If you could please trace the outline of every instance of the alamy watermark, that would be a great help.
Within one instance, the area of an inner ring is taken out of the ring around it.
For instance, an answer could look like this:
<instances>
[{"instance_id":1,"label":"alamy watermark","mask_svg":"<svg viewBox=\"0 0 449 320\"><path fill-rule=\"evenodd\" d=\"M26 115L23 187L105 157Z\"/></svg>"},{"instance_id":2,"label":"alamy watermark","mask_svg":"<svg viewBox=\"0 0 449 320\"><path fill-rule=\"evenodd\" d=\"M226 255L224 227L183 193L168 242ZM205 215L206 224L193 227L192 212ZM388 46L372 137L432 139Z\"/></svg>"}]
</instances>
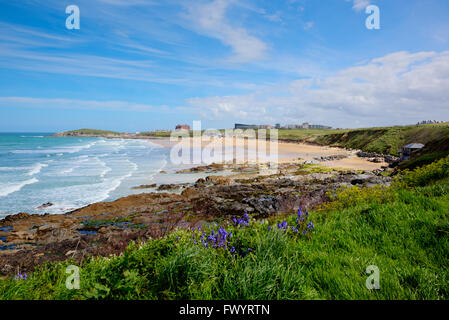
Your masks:
<instances>
[{"instance_id":1,"label":"alamy watermark","mask_svg":"<svg viewBox=\"0 0 449 320\"><path fill-rule=\"evenodd\" d=\"M69 15L66 20L66 28L70 30L74 29L79 30L80 28L80 10L78 6L76 5L70 5L66 7L66 14L70 14Z\"/></svg>"},{"instance_id":2,"label":"alamy watermark","mask_svg":"<svg viewBox=\"0 0 449 320\"><path fill-rule=\"evenodd\" d=\"M80 289L80 276L79 267L78 267L74 265L71 265L66 268L65 273L70 275L66 278L65 286L66 285L67 290Z\"/></svg>"},{"instance_id":3,"label":"alamy watermark","mask_svg":"<svg viewBox=\"0 0 449 320\"><path fill-rule=\"evenodd\" d=\"M374 5L370 5L365 9L366 14L369 14L365 22L366 28L370 30L379 30L380 28L380 10L378 6Z\"/></svg>"},{"instance_id":4,"label":"alamy watermark","mask_svg":"<svg viewBox=\"0 0 449 320\"><path fill-rule=\"evenodd\" d=\"M365 284L367 289L370 290L374 290L372 289L379 290L380 288L380 274L379 269L376 265L371 265L366 268L366 273L370 275L369 276L366 280Z\"/></svg>"},{"instance_id":5,"label":"alamy watermark","mask_svg":"<svg viewBox=\"0 0 449 320\"><path fill-rule=\"evenodd\" d=\"M185 130L176 130L171 133L170 141L177 143L171 148L170 159L173 165L209 165L214 163L255 164L262 165L268 165L270 169L277 169L278 165L278 131L275 129L235 129L217 130L215 129L201 130L201 121L193 121L193 131Z\"/></svg>"}]
</instances>

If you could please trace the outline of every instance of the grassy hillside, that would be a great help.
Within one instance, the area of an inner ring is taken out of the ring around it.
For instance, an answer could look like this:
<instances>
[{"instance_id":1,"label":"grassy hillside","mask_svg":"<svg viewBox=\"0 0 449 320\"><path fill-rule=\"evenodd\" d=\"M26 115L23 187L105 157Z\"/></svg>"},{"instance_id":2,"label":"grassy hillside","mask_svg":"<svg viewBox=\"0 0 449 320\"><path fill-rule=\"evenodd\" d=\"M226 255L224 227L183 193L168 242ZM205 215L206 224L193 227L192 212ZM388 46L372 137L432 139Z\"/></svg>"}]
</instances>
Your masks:
<instances>
[{"instance_id":1,"label":"grassy hillside","mask_svg":"<svg viewBox=\"0 0 449 320\"><path fill-rule=\"evenodd\" d=\"M63 134L68 135L120 135L120 132L102 130L90 129L76 129L78 130L66 131L68 132L63 132Z\"/></svg>"},{"instance_id":2,"label":"grassy hillside","mask_svg":"<svg viewBox=\"0 0 449 320\"><path fill-rule=\"evenodd\" d=\"M167 138L171 136L171 131L169 130L165 131L152 131L139 133L138 136L149 137L167 137Z\"/></svg>"},{"instance_id":3,"label":"grassy hillside","mask_svg":"<svg viewBox=\"0 0 449 320\"><path fill-rule=\"evenodd\" d=\"M0 281L0 298L5 299L449 299L449 157L413 172L407 172L389 188L360 189L356 187L345 189L332 196L333 201L308 215L304 213L260 221L242 219L221 224L221 228L215 225L200 231L177 231L164 238L137 245L130 245L122 255L108 258L92 258L81 266L80 290L69 290L65 288L67 262L43 266L24 280L5 279ZM364 284L367 278L366 267L376 265L380 272L380 290L368 290ZM203 243L208 239L215 239L219 247L214 247L212 240L208 240L208 248Z\"/></svg>"},{"instance_id":4,"label":"grassy hillside","mask_svg":"<svg viewBox=\"0 0 449 320\"><path fill-rule=\"evenodd\" d=\"M279 139L284 140L311 142L323 145L329 145L361 150L369 152L375 152L385 154L398 155L398 151L403 145L414 142L426 144L433 144L444 139L449 139L449 123L428 125L410 126L385 127L347 130L279 130Z\"/></svg>"}]
</instances>

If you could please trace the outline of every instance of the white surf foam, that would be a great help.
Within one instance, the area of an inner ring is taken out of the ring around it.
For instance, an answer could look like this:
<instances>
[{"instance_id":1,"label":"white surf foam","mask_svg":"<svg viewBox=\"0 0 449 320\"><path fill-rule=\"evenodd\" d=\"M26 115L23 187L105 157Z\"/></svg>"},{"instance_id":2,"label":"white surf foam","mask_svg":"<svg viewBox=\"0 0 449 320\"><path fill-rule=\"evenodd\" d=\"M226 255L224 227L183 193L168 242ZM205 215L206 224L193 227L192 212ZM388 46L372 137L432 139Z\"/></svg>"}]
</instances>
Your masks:
<instances>
[{"instance_id":1,"label":"white surf foam","mask_svg":"<svg viewBox=\"0 0 449 320\"><path fill-rule=\"evenodd\" d=\"M17 183L7 183L9 184L0 185L0 197L4 197L10 194L18 191L22 189L24 186L32 184L38 182L39 180L35 178L33 178L23 182Z\"/></svg>"},{"instance_id":2,"label":"white surf foam","mask_svg":"<svg viewBox=\"0 0 449 320\"><path fill-rule=\"evenodd\" d=\"M0 167L0 171L19 171L28 169L28 167Z\"/></svg>"},{"instance_id":3,"label":"white surf foam","mask_svg":"<svg viewBox=\"0 0 449 320\"><path fill-rule=\"evenodd\" d=\"M43 168L48 167L48 164L36 163L36 164L32 166L30 171L26 174L29 176L32 176L38 174L42 169Z\"/></svg>"}]
</instances>

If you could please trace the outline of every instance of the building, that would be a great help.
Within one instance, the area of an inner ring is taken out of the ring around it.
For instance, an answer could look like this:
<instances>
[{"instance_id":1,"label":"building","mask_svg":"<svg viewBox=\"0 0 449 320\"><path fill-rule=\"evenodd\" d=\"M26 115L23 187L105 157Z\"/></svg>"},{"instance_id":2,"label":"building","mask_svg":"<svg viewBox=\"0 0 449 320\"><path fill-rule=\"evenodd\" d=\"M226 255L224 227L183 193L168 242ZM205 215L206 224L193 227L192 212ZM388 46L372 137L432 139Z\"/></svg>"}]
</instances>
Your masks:
<instances>
[{"instance_id":1,"label":"building","mask_svg":"<svg viewBox=\"0 0 449 320\"><path fill-rule=\"evenodd\" d=\"M423 120L425 121L418 122L417 125L435 124L443 123L443 121L429 120Z\"/></svg>"},{"instance_id":2,"label":"building","mask_svg":"<svg viewBox=\"0 0 449 320\"><path fill-rule=\"evenodd\" d=\"M425 145L418 143L412 143L402 147L402 149L398 151L400 156L401 161L404 161L410 159L410 158L414 152L423 148Z\"/></svg>"},{"instance_id":3,"label":"building","mask_svg":"<svg viewBox=\"0 0 449 320\"><path fill-rule=\"evenodd\" d=\"M303 123L300 127L303 129L308 129L312 126L314 125L312 123L308 123L307 122Z\"/></svg>"},{"instance_id":4,"label":"building","mask_svg":"<svg viewBox=\"0 0 449 320\"><path fill-rule=\"evenodd\" d=\"M308 129L315 129L328 130L333 128L329 126L320 125L316 125L310 124L308 127Z\"/></svg>"},{"instance_id":5,"label":"building","mask_svg":"<svg viewBox=\"0 0 449 320\"><path fill-rule=\"evenodd\" d=\"M242 124L238 124L236 122L235 126L235 129L259 129L259 126L257 125L252 125Z\"/></svg>"},{"instance_id":6,"label":"building","mask_svg":"<svg viewBox=\"0 0 449 320\"><path fill-rule=\"evenodd\" d=\"M176 127L176 130L185 130L190 131L190 126L186 124L185 125L181 125L179 123Z\"/></svg>"},{"instance_id":7,"label":"building","mask_svg":"<svg viewBox=\"0 0 449 320\"><path fill-rule=\"evenodd\" d=\"M314 124L307 122L304 123L300 125L292 124L290 124L285 126L286 129L317 129L326 130L331 129L333 128L329 126L319 125Z\"/></svg>"},{"instance_id":8,"label":"building","mask_svg":"<svg viewBox=\"0 0 449 320\"><path fill-rule=\"evenodd\" d=\"M275 123L275 128L277 129L281 129L281 124L277 123L276 125Z\"/></svg>"}]
</instances>

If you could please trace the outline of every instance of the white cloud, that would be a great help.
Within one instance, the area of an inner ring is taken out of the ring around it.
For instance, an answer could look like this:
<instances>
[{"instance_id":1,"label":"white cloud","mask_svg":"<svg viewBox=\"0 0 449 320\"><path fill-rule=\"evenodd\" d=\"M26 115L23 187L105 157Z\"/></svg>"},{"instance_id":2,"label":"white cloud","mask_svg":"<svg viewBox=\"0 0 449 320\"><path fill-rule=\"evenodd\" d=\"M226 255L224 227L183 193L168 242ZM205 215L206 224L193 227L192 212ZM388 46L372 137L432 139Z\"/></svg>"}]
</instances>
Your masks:
<instances>
[{"instance_id":1,"label":"white cloud","mask_svg":"<svg viewBox=\"0 0 449 320\"><path fill-rule=\"evenodd\" d=\"M193 25L194 30L201 34L220 40L224 44L232 48L235 55L231 60L235 62L246 62L264 58L267 46L263 41L249 34L245 28L235 25L227 20L226 15L228 9L234 1L232 0L215 0L211 2L191 5L188 8L188 12L187 18Z\"/></svg>"},{"instance_id":2,"label":"white cloud","mask_svg":"<svg viewBox=\"0 0 449 320\"><path fill-rule=\"evenodd\" d=\"M371 4L371 0L345 0L347 1L351 1L353 2L353 6L352 8L356 11L360 11L364 9Z\"/></svg>"},{"instance_id":3,"label":"white cloud","mask_svg":"<svg viewBox=\"0 0 449 320\"><path fill-rule=\"evenodd\" d=\"M155 2L147 0L98 0L106 4L120 6L133 6L150 5L154 5L158 3L156 2Z\"/></svg>"},{"instance_id":4,"label":"white cloud","mask_svg":"<svg viewBox=\"0 0 449 320\"><path fill-rule=\"evenodd\" d=\"M411 53L407 52L396 52L361 65L342 70L332 76L326 78L304 79L293 81L283 88L279 86L247 95L188 99L187 103L203 116L212 119L223 119L254 122L274 122L293 123L303 121L312 121L318 123L329 124L335 127L352 127L362 125L366 126L413 123L421 119L449 120L449 51L440 53L432 52Z\"/></svg>"},{"instance_id":5,"label":"white cloud","mask_svg":"<svg viewBox=\"0 0 449 320\"><path fill-rule=\"evenodd\" d=\"M149 105L124 101L108 101L86 100L67 99L55 98L18 97L0 97L0 106L15 107L19 106L22 107L39 107L52 108L75 109L93 109L112 110L135 111L143 112L156 111L167 110L167 107L163 106L156 107Z\"/></svg>"},{"instance_id":6,"label":"white cloud","mask_svg":"<svg viewBox=\"0 0 449 320\"><path fill-rule=\"evenodd\" d=\"M304 30L308 30L312 28L314 26L314 22L312 21L305 23L304 28Z\"/></svg>"}]
</instances>

